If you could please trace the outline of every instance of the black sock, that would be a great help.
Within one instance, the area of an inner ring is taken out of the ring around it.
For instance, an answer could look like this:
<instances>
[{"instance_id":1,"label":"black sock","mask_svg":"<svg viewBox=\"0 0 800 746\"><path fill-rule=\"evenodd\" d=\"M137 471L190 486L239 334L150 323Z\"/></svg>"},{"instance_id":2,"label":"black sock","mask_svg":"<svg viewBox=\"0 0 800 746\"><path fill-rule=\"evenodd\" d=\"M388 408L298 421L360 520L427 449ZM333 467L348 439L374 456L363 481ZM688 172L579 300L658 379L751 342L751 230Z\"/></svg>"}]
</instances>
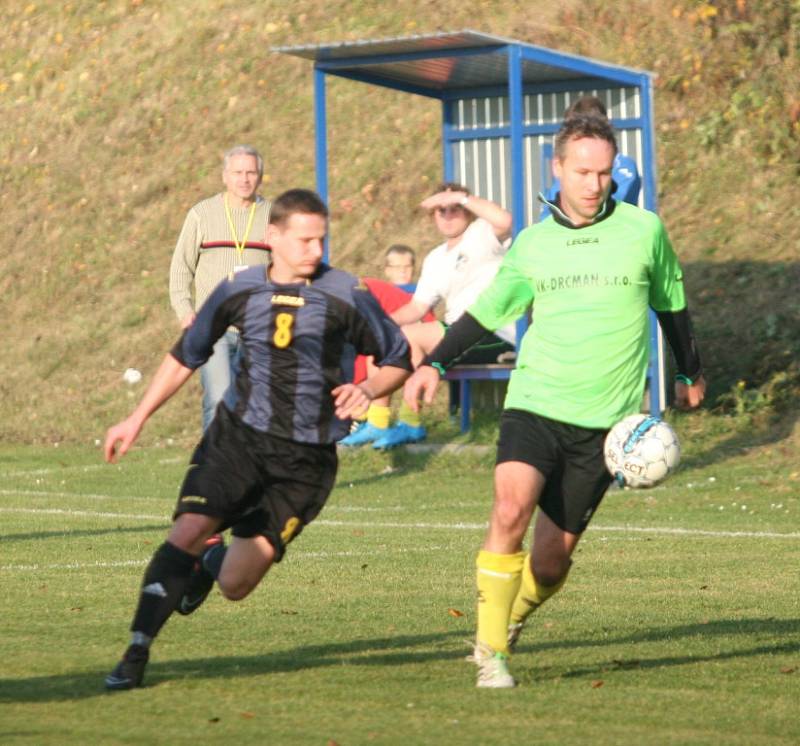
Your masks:
<instances>
[{"instance_id":1,"label":"black sock","mask_svg":"<svg viewBox=\"0 0 800 746\"><path fill-rule=\"evenodd\" d=\"M132 632L142 634L150 638L154 638L177 606L183 594L197 558L193 555L166 541L156 550L144 575L138 606L131 627Z\"/></svg>"}]
</instances>

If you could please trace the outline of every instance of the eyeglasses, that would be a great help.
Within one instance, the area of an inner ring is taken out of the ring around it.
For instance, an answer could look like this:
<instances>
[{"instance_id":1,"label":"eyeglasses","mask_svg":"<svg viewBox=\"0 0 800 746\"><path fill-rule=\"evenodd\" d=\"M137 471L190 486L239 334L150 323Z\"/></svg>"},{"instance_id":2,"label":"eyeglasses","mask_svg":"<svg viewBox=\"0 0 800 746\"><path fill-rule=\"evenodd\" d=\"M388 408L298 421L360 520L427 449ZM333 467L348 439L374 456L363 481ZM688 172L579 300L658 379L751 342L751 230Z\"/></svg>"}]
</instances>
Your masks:
<instances>
[{"instance_id":1,"label":"eyeglasses","mask_svg":"<svg viewBox=\"0 0 800 746\"><path fill-rule=\"evenodd\" d=\"M439 207L434 210L439 216L446 217L451 217L460 214L463 210L463 208L457 205L448 205L450 206Z\"/></svg>"}]
</instances>

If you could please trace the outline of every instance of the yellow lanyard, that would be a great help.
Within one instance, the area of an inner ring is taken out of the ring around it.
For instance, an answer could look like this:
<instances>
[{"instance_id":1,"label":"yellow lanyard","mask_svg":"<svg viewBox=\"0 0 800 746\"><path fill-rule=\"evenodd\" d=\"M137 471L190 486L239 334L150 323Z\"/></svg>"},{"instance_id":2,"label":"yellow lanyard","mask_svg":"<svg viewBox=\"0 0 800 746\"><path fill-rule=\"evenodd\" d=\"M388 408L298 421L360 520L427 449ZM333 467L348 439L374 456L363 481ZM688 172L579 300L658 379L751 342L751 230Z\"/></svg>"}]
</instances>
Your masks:
<instances>
[{"instance_id":1,"label":"yellow lanyard","mask_svg":"<svg viewBox=\"0 0 800 746\"><path fill-rule=\"evenodd\" d=\"M237 253L239 263L243 263L243 254L252 225L254 217L256 205L255 200L251 206L250 212L245 232L241 244L239 242L228 203L227 192L224 196L224 204L226 216Z\"/></svg>"}]
</instances>

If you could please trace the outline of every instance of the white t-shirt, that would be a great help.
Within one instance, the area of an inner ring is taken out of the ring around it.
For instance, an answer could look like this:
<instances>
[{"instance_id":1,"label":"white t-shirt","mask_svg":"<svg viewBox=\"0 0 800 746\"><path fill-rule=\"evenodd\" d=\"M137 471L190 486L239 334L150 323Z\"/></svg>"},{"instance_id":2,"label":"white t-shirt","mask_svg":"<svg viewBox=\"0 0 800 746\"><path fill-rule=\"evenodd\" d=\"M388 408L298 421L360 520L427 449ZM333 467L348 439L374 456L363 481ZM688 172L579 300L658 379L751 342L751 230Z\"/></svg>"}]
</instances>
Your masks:
<instances>
[{"instance_id":1,"label":"white t-shirt","mask_svg":"<svg viewBox=\"0 0 800 746\"><path fill-rule=\"evenodd\" d=\"M495 234L490 223L484 219L478 218L471 222L456 245L449 249L446 242L436 247L425 257L413 300L432 308L442 301L445 305L444 322L451 325L468 309L481 293L492 281L510 244L510 238L501 243ZM513 323L494 332L498 336L511 344L515 344L515 327Z\"/></svg>"}]
</instances>

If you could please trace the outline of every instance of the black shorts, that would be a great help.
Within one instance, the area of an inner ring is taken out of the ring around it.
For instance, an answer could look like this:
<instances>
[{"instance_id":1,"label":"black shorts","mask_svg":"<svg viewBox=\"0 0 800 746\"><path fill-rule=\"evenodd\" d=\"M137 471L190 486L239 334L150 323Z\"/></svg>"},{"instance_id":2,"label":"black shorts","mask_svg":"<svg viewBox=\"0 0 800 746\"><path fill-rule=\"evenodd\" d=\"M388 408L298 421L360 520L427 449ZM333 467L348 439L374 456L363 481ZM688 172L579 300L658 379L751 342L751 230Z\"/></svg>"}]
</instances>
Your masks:
<instances>
[{"instance_id":1,"label":"black shorts","mask_svg":"<svg viewBox=\"0 0 800 746\"><path fill-rule=\"evenodd\" d=\"M299 534L318 514L324 505L334 485L337 469L335 444L318 445L306 444L275 437L255 430L243 423L224 406L219 406L215 416L194 453L183 483L173 518L185 513L198 513L222 519L221 530L231 527L234 536L248 538L258 535L264 535L275 549L275 562L281 561L287 544Z\"/></svg>"},{"instance_id":2,"label":"black shorts","mask_svg":"<svg viewBox=\"0 0 800 746\"><path fill-rule=\"evenodd\" d=\"M516 347L493 333L488 333L452 363L455 365L473 365L496 364L516 357ZM446 334L449 325L442 323Z\"/></svg>"},{"instance_id":3,"label":"black shorts","mask_svg":"<svg viewBox=\"0 0 800 746\"><path fill-rule=\"evenodd\" d=\"M576 534L584 531L613 479L604 463L603 446L607 430L588 429L552 420L527 411L510 409L504 411L501 417L496 463L518 461L531 465L545 476L546 482L538 503L543 512L562 530Z\"/></svg>"}]
</instances>

